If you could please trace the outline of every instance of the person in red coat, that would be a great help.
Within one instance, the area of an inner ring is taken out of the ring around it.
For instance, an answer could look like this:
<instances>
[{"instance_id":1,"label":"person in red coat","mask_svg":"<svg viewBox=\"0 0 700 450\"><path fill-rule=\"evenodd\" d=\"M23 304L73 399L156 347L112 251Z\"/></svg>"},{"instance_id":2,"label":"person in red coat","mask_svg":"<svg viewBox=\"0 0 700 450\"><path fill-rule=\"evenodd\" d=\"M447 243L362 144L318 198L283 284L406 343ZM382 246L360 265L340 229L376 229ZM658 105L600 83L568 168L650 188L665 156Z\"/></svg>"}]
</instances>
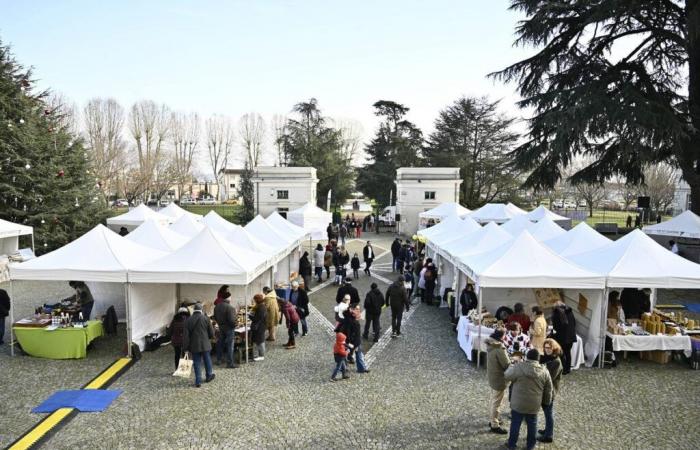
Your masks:
<instances>
[{"instance_id":1,"label":"person in red coat","mask_svg":"<svg viewBox=\"0 0 700 450\"><path fill-rule=\"evenodd\" d=\"M331 381L337 381L336 377L339 371L342 373L342 379L348 379L346 359L348 354L348 345L346 342L346 334L337 331L335 345L333 346L334 360L336 364L335 368L332 373Z\"/></svg>"},{"instance_id":2,"label":"person in red coat","mask_svg":"<svg viewBox=\"0 0 700 450\"><path fill-rule=\"evenodd\" d=\"M527 334L528 330L530 329L531 321L530 317L525 313L524 309L524 305L521 303L516 303L514 306L514 312L508 316L506 323L508 324L512 322L518 322L520 325L523 333Z\"/></svg>"}]
</instances>

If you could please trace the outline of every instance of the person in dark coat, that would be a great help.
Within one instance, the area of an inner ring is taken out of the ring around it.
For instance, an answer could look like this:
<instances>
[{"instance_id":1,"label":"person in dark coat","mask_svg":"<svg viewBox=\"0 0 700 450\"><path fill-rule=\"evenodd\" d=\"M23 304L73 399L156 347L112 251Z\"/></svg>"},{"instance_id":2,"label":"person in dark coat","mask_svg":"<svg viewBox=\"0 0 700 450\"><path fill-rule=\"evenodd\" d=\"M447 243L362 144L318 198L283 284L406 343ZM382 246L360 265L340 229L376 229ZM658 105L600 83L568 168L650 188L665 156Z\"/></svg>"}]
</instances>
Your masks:
<instances>
[{"instance_id":1,"label":"person in dark coat","mask_svg":"<svg viewBox=\"0 0 700 450\"><path fill-rule=\"evenodd\" d=\"M374 336L373 341L378 343L380 332L380 317L385 300L383 295L376 283L372 283L370 291L366 295L364 303L365 313L365 326L363 336L367 340L370 327L372 325Z\"/></svg>"},{"instance_id":2,"label":"person in dark coat","mask_svg":"<svg viewBox=\"0 0 700 450\"><path fill-rule=\"evenodd\" d=\"M329 245L334 238L334 231L333 224L331 223L329 223L327 228L326 229Z\"/></svg>"},{"instance_id":3,"label":"person in dark coat","mask_svg":"<svg viewBox=\"0 0 700 450\"><path fill-rule=\"evenodd\" d=\"M298 324L300 319L295 306L289 301L279 299L282 313L285 319L288 332L288 342L283 347L286 349L295 349L295 332L298 328Z\"/></svg>"},{"instance_id":4,"label":"person in dark coat","mask_svg":"<svg viewBox=\"0 0 700 450\"><path fill-rule=\"evenodd\" d=\"M228 285L223 285L218 289L217 294L217 296L214 302L215 306L222 302L224 298L228 298L231 296Z\"/></svg>"},{"instance_id":5,"label":"person in dark coat","mask_svg":"<svg viewBox=\"0 0 700 450\"><path fill-rule=\"evenodd\" d=\"M308 333L308 326L306 318L309 314L309 300L307 292L299 288L298 282L294 281L291 285L292 288L290 292L290 300L295 307L299 316L299 320L302 326L302 336L306 336Z\"/></svg>"},{"instance_id":6,"label":"person in dark coat","mask_svg":"<svg viewBox=\"0 0 700 450\"><path fill-rule=\"evenodd\" d=\"M9 315L11 307L11 302L10 298L8 294L4 289L0 289L0 345L4 344L4 338L6 323L6 319Z\"/></svg>"},{"instance_id":7,"label":"person in dark coat","mask_svg":"<svg viewBox=\"0 0 700 450\"><path fill-rule=\"evenodd\" d=\"M362 349L361 327L359 320L361 313L359 305L352 305L345 314L345 319L343 328L347 338L347 342L352 345L351 349L354 354L357 369L357 373L367 373L370 371L366 366ZM347 358L351 358L349 354Z\"/></svg>"},{"instance_id":8,"label":"person in dark coat","mask_svg":"<svg viewBox=\"0 0 700 450\"><path fill-rule=\"evenodd\" d=\"M343 299L346 294L350 296L351 299L350 304L358 304L360 301L359 293L357 289L353 286L350 279L345 279L342 286L337 290L336 297L336 303L340 303Z\"/></svg>"},{"instance_id":9,"label":"person in dark coat","mask_svg":"<svg viewBox=\"0 0 700 450\"><path fill-rule=\"evenodd\" d=\"M553 407L553 403L558 393L563 369L560 357L562 349L554 339L544 339L543 348L544 353L540 356L540 363L546 367L550 375L553 387L551 401L548 405L543 402L542 407L545 418L545 427L537 438L538 442L549 443L553 442L554 422Z\"/></svg>"},{"instance_id":10,"label":"person in dark coat","mask_svg":"<svg viewBox=\"0 0 700 450\"><path fill-rule=\"evenodd\" d=\"M307 292L311 291L310 279L312 275L312 266L309 260L309 254L306 250L300 259L299 264L299 273L302 278L304 282L304 288Z\"/></svg>"},{"instance_id":11,"label":"person in dark coat","mask_svg":"<svg viewBox=\"0 0 700 450\"><path fill-rule=\"evenodd\" d=\"M565 375L571 372L571 349L574 342L576 342L576 322L572 309L559 300L554 308L551 321L554 329L554 339L558 342L562 349L563 374Z\"/></svg>"},{"instance_id":12,"label":"person in dark coat","mask_svg":"<svg viewBox=\"0 0 700 450\"><path fill-rule=\"evenodd\" d=\"M434 291L436 286L437 280L437 269L433 263L429 262L426 266L426 270L424 274L425 286L423 297L424 297L424 302L428 304L428 305L432 305L434 297Z\"/></svg>"},{"instance_id":13,"label":"person in dark coat","mask_svg":"<svg viewBox=\"0 0 700 450\"><path fill-rule=\"evenodd\" d=\"M255 294L254 299L255 307L251 320L251 338L258 351L258 356L253 359L255 361L263 361L265 353L265 344L267 325L267 308L265 304L265 299L264 294Z\"/></svg>"},{"instance_id":14,"label":"person in dark coat","mask_svg":"<svg viewBox=\"0 0 700 450\"><path fill-rule=\"evenodd\" d=\"M351 267L353 271L353 278L355 279L359 279L359 275L360 261L357 253L356 252L351 260Z\"/></svg>"},{"instance_id":15,"label":"person in dark coat","mask_svg":"<svg viewBox=\"0 0 700 450\"><path fill-rule=\"evenodd\" d=\"M392 263L392 272L397 271L401 272L401 271L398 267L398 263L399 253L401 249L401 242L399 238L397 236L393 242L391 246L391 251L393 260Z\"/></svg>"},{"instance_id":16,"label":"person in dark coat","mask_svg":"<svg viewBox=\"0 0 700 450\"><path fill-rule=\"evenodd\" d=\"M370 268L375 257L374 250L369 240L367 242L363 249L363 259L365 263L365 267L364 271L368 276L371 275Z\"/></svg>"},{"instance_id":17,"label":"person in dark coat","mask_svg":"<svg viewBox=\"0 0 700 450\"><path fill-rule=\"evenodd\" d=\"M646 301L644 293L638 289L624 288L621 293L620 300L624 313L626 319L640 319L643 307L642 303L646 303ZM646 311L648 311L647 307Z\"/></svg>"},{"instance_id":18,"label":"person in dark coat","mask_svg":"<svg viewBox=\"0 0 700 450\"><path fill-rule=\"evenodd\" d=\"M120 227L120 230L118 234L123 237L128 235L129 233L128 229L125 227Z\"/></svg>"},{"instance_id":19,"label":"person in dark coat","mask_svg":"<svg viewBox=\"0 0 700 450\"><path fill-rule=\"evenodd\" d=\"M408 294L404 286L404 280L403 276L399 276L397 280L389 286L385 296L385 305L391 307L392 323L392 337L396 337L401 335L400 326L401 328L402 315L404 310L409 311L410 304L409 301Z\"/></svg>"},{"instance_id":20,"label":"person in dark coat","mask_svg":"<svg viewBox=\"0 0 700 450\"><path fill-rule=\"evenodd\" d=\"M468 315L471 310L478 308L478 299L476 294L474 291L474 286L470 283L468 283L463 290L460 296L461 314L465 316Z\"/></svg>"},{"instance_id":21,"label":"person in dark coat","mask_svg":"<svg viewBox=\"0 0 700 450\"><path fill-rule=\"evenodd\" d=\"M177 369L180 358L184 355L183 348L185 325L186 321L190 316L189 310L185 307L180 307L170 324L169 328L171 336L171 344L174 350L175 364L175 368Z\"/></svg>"},{"instance_id":22,"label":"person in dark coat","mask_svg":"<svg viewBox=\"0 0 700 450\"><path fill-rule=\"evenodd\" d=\"M214 309L214 316L219 328L219 337L216 350L217 364L221 365L223 360L223 356L226 355L227 368L233 368L237 367L234 363L234 331L236 324L237 310L230 304L230 292L225 292L221 301Z\"/></svg>"},{"instance_id":23,"label":"person in dark coat","mask_svg":"<svg viewBox=\"0 0 700 450\"><path fill-rule=\"evenodd\" d=\"M215 377L213 370L210 352L212 348L211 344L211 340L214 336L214 330L211 322L207 316L202 312L202 303L197 303L194 307L194 313L187 320L185 324L185 329L183 347L192 354L193 363L195 375L195 387L201 387L201 368L202 360L204 360L205 371L206 377L204 381L208 382L212 381Z\"/></svg>"}]
</instances>

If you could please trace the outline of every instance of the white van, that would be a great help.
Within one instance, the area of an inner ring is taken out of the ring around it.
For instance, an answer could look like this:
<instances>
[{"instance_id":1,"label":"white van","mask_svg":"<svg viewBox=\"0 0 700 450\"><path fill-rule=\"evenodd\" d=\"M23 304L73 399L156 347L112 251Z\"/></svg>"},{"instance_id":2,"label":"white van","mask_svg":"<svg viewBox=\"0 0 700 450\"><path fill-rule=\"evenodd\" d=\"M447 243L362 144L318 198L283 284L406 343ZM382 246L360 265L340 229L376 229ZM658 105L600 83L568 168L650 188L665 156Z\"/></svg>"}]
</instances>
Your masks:
<instances>
[{"instance_id":1,"label":"white van","mask_svg":"<svg viewBox=\"0 0 700 450\"><path fill-rule=\"evenodd\" d=\"M380 214L378 220L380 226L394 226L395 224L396 210L396 206L387 206Z\"/></svg>"}]
</instances>

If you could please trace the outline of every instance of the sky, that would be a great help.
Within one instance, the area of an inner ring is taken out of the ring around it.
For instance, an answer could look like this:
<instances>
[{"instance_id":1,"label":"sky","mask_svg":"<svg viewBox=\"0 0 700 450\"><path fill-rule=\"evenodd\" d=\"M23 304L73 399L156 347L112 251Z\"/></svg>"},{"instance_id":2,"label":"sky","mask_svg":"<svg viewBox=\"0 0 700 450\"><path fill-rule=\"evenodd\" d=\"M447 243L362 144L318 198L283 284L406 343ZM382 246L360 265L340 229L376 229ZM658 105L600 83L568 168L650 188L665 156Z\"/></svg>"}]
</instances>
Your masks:
<instances>
[{"instance_id":1,"label":"sky","mask_svg":"<svg viewBox=\"0 0 700 450\"><path fill-rule=\"evenodd\" d=\"M407 118L417 124L427 136L439 111L463 95L501 99L503 110L519 117L523 114L516 108L515 86L487 79L486 75L529 55L533 50L513 47L515 25L522 17L508 10L508 0L394 0L345 2L261 0L231 1L123 0L116 2L34 0L29 2L3 0L0 9L0 40L9 45L20 63L33 67L40 88L52 88L81 107L93 97L116 98L126 109L134 102L145 99L167 104L172 110L237 117L256 111L269 121L273 114L288 114L295 103L316 97L325 116L360 123L364 143L370 139L378 124L371 105L380 99L397 101L411 108Z\"/></svg>"}]
</instances>

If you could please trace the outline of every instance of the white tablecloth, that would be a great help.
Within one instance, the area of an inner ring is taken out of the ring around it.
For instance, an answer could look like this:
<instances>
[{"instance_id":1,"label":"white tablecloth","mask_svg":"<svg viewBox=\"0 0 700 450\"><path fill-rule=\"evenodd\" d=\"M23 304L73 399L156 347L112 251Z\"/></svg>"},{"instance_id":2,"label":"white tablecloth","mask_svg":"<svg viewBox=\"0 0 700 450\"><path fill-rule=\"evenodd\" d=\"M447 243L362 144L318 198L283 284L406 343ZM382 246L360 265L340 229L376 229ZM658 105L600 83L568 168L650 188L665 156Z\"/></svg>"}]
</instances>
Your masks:
<instances>
[{"instance_id":1,"label":"white tablecloth","mask_svg":"<svg viewBox=\"0 0 700 450\"><path fill-rule=\"evenodd\" d=\"M649 335L645 336L631 335L614 335L607 332L607 336L612 340L612 345L613 351L645 351L668 350L680 350L685 352L689 357L692 348L690 337L681 335L670 336L664 335Z\"/></svg>"},{"instance_id":2,"label":"white tablecloth","mask_svg":"<svg viewBox=\"0 0 700 450\"><path fill-rule=\"evenodd\" d=\"M479 326L470 322L466 316L461 316L458 323L457 329L458 337L457 337L460 347L465 353L469 361L472 361L472 350L476 350L479 342L478 335ZM578 369L585 361L583 350L583 342L581 337L577 335L577 341L573 344L571 352L572 362L572 369ZM481 351L486 353L487 347L484 340L493 333L494 329L482 325L481 330Z\"/></svg>"}]
</instances>

